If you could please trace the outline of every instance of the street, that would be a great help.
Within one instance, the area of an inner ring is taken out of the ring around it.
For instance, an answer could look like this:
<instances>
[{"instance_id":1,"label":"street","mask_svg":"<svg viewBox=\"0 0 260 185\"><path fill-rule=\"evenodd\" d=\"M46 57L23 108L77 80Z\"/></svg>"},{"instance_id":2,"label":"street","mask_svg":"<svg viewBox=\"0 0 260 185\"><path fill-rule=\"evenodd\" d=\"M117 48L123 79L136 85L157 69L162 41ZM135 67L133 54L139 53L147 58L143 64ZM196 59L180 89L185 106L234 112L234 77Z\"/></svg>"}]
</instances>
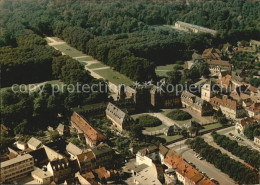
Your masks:
<instances>
[{"instance_id":1,"label":"street","mask_svg":"<svg viewBox=\"0 0 260 185\"><path fill-rule=\"evenodd\" d=\"M205 173L209 178L213 178L219 182L220 184L221 185L235 185L235 183L233 179L232 179L226 174L222 172L213 165L209 163L205 160L200 160L197 158L195 156L196 153L191 149L189 149L187 145L184 144L184 141L180 141L180 142L173 144L169 145L170 149L172 149L182 156L185 160L195 165L197 169L203 173Z\"/></svg>"}]
</instances>

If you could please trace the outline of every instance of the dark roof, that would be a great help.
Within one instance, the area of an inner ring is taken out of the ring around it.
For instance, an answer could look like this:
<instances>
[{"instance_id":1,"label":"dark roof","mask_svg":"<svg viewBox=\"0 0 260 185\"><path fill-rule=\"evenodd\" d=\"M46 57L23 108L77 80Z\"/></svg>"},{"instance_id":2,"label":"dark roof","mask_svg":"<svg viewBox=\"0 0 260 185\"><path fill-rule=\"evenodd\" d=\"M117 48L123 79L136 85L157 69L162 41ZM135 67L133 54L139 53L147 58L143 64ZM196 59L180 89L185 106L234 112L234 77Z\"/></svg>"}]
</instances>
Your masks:
<instances>
[{"instance_id":1,"label":"dark roof","mask_svg":"<svg viewBox=\"0 0 260 185\"><path fill-rule=\"evenodd\" d=\"M30 155L33 156L34 160L36 165L40 164L44 164L46 163L47 165L48 161L48 158L46 152L44 148L42 148L29 152Z\"/></svg>"},{"instance_id":2,"label":"dark roof","mask_svg":"<svg viewBox=\"0 0 260 185\"><path fill-rule=\"evenodd\" d=\"M161 144L159 146L159 151L161 154L161 155L165 156L169 150L170 149L165 146Z\"/></svg>"},{"instance_id":3,"label":"dark roof","mask_svg":"<svg viewBox=\"0 0 260 185\"><path fill-rule=\"evenodd\" d=\"M95 156L98 156L102 154L109 153L113 151L111 147L106 144L102 143L100 144L94 148L92 148L92 152L93 152Z\"/></svg>"},{"instance_id":4,"label":"dark roof","mask_svg":"<svg viewBox=\"0 0 260 185\"><path fill-rule=\"evenodd\" d=\"M69 168L70 166L69 160L66 158L62 158L64 159L60 159L53 161L50 162L51 166L54 171L57 171L62 170L66 168Z\"/></svg>"},{"instance_id":5,"label":"dark roof","mask_svg":"<svg viewBox=\"0 0 260 185\"><path fill-rule=\"evenodd\" d=\"M127 113L123 111L113 104L111 103L109 103L106 109L106 114L113 118L116 122L122 125L124 121L127 116Z\"/></svg>"}]
</instances>

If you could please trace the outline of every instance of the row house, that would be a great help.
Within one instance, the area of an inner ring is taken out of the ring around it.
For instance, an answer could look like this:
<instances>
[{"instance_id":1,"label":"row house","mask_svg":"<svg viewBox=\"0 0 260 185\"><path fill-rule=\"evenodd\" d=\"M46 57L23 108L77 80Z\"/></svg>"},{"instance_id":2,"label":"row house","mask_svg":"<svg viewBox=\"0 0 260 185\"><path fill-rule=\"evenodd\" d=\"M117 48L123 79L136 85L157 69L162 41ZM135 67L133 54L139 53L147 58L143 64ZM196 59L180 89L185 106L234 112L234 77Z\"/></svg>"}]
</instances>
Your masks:
<instances>
[{"instance_id":1,"label":"row house","mask_svg":"<svg viewBox=\"0 0 260 185\"><path fill-rule=\"evenodd\" d=\"M239 118L243 116L245 112L241 105L239 104L235 101L227 98L227 96L223 96L223 98L221 98L215 97L211 98L210 102L213 107L215 110L219 110L220 109L224 115L228 118L234 119Z\"/></svg>"},{"instance_id":2,"label":"row house","mask_svg":"<svg viewBox=\"0 0 260 185\"><path fill-rule=\"evenodd\" d=\"M105 141L105 136L102 134L85 119L77 113L75 111L71 117L71 121L70 121L72 126L76 129L79 137L81 139L85 138L86 142L89 146L94 147L98 145L100 143L104 141Z\"/></svg>"},{"instance_id":3,"label":"row house","mask_svg":"<svg viewBox=\"0 0 260 185\"><path fill-rule=\"evenodd\" d=\"M66 158L62 158L64 159L58 159L54 161L49 162L47 166L47 171L53 176L53 180L55 183L64 181L69 176L71 175L72 171L72 167L69 160Z\"/></svg>"},{"instance_id":4,"label":"row house","mask_svg":"<svg viewBox=\"0 0 260 185\"><path fill-rule=\"evenodd\" d=\"M169 169L173 169L176 173L177 179L183 183L185 185L195 185L200 184L215 185L215 183L214 183L202 174L187 162L179 155L174 151L173 150L169 150L164 160Z\"/></svg>"},{"instance_id":5,"label":"row house","mask_svg":"<svg viewBox=\"0 0 260 185\"><path fill-rule=\"evenodd\" d=\"M184 108L187 108L192 110L196 112L202 116L204 115L208 115L212 113L212 107L208 102L193 94L187 91L183 91L181 95L181 99L182 105Z\"/></svg>"},{"instance_id":6,"label":"row house","mask_svg":"<svg viewBox=\"0 0 260 185\"><path fill-rule=\"evenodd\" d=\"M111 161L113 157L114 152L111 147L110 147L106 144L102 144L104 143L100 144L96 147L91 149L91 150L81 154L77 155L76 160L77 160L80 171L85 171L91 169L93 169L100 166L111 166Z\"/></svg>"}]
</instances>

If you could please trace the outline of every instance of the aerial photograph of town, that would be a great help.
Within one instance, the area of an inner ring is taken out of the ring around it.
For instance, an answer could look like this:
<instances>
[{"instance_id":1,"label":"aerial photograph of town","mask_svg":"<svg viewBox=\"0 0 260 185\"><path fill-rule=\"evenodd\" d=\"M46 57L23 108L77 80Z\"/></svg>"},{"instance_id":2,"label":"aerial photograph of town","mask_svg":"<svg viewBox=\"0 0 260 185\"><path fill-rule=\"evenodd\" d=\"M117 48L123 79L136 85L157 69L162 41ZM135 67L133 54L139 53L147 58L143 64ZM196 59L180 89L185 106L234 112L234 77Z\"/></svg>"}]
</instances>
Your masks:
<instances>
[{"instance_id":1,"label":"aerial photograph of town","mask_svg":"<svg viewBox=\"0 0 260 185\"><path fill-rule=\"evenodd\" d=\"M243 185L260 184L260 0L0 0L0 173L0 184L101 185L105 184L132 185Z\"/></svg>"}]
</instances>

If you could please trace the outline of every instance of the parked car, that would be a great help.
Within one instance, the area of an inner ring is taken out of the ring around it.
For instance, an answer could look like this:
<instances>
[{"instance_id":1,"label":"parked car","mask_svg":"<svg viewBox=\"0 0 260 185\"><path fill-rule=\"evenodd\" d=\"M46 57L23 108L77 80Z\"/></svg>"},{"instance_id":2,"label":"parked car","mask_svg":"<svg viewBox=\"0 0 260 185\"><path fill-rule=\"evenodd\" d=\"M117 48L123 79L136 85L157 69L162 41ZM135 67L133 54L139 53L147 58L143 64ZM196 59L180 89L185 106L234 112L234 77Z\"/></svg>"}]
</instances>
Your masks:
<instances>
[{"instance_id":1,"label":"parked car","mask_svg":"<svg viewBox=\"0 0 260 185\"><path fill-rule=\"evenodd\" d=\"M230 136L235 136L231 133L229 133Z\"/></svg>"}]
</instances>

